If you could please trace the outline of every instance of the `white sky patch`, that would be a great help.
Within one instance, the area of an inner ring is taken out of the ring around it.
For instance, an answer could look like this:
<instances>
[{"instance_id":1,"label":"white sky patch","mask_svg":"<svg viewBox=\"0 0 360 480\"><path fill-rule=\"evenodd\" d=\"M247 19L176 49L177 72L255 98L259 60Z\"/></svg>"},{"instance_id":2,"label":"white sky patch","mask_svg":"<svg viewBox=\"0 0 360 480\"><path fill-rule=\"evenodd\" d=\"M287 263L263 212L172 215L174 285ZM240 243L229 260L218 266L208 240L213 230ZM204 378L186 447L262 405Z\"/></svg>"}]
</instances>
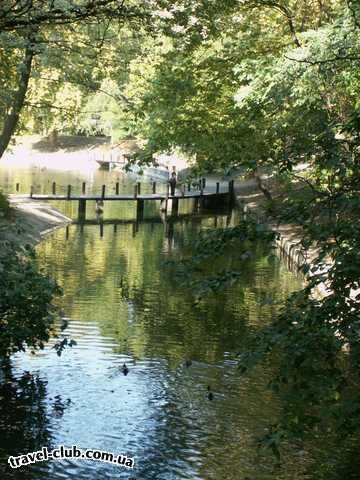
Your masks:
<instances>
[{"instance_id":1,"label":"white sky patch","mask_svg":"<svg viewBox=\"0 0 360 480\"><path fill-rule=\"evenodd\" d=\"M167 10L158 10L153 12L153 16L156 16L162 18L167 18L172 19L173 17L173 13Z\"/></svg>"},{"instance_id":2,"label":"white sky patch","mask_svg":"<svg viewBox=\"0 0 360 480\"><path fill-rule=\"evenodd\" d=\"M175 12L182 12L186 10L186 7L183 5L176 5L172 6L171 10Z\"/></svg>"},{"instance_id":3,"label":"white sky patch","mask_svg":"<svg viewBox=\"0 0 360 480\"><path fill-rule=\"evenodd\" d=\"M241 23L243 21L244 17L245 16L241 15L237 14L239 15L234 15L232 18L233 23Z\"/></svg>"},{"instance_id":4,"label":"white sky patch","mask_svg":"<svg viewBox=\"0 0 360 480\"><path fill-rule=\"evenodd\" d=\"M234 101L239 105L250 95L252 91L252 87L249 85L248 85L240 88L234 96Z\"/></svg>"},{"instance_id":5,"label":"white sky patch","mask_svg":"<svg viewBox=\"0 0 360 480\"><path fill-rule=\"evenodd\" d=\"M183 33L187 30L186 29L184 26L180 25L175 25L172 27L172 31L175 33Z\"/></svg>"},{"instance_id":6,"label":"white sky patch","mask_svg":"<svg viewBox=\"0 0 360 480\"><path fill-rule=\"evenodd\" d=\"M189 18L189 25L196 25L198 23L198 19L194 16L192 14Z\"/></svg>"},{"instance_id":7,"label":"white sky patch","mask_svg":"<svg viewBox=\"0 0 360 480\"><path fill-rule=\"evenodd\" d=\"M203 39L206 40L208 37L208 33L206 28L203 28L200 34Z\"/></svg>"}]
</instances>

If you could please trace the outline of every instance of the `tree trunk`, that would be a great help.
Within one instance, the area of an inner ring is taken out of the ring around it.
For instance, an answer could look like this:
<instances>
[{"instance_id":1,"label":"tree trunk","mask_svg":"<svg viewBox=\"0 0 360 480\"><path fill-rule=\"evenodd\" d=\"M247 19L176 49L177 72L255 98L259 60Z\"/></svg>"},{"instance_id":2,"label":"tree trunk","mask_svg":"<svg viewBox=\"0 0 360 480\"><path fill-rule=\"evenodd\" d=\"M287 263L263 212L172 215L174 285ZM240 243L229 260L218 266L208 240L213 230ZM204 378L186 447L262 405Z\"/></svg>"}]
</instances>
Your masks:
<instances>
[{"instance_id":1,"label":"tree trunk","mask_svg":"<svg viewBox=\"0 0 360 480\"><path fill-rule=\"evenodd\" d=\"M29 82L34 54L32 46L28 46L25 51L24 61L22 62L18 88L14 95L13 103L5 117L3 127L0 136L0 159L7 148L12 137L16 129L22 108L25 100Z\"/></svg>"}]
</instances>

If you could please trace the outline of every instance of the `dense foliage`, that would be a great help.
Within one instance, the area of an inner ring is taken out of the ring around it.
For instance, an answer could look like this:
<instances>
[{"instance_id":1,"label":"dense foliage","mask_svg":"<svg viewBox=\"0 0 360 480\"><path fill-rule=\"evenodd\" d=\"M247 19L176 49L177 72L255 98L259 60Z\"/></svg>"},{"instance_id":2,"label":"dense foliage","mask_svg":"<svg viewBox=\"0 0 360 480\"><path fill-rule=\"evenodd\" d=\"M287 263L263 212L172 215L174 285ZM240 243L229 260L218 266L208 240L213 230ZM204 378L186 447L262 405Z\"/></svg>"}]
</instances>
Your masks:
<instances>
[{"instance_id":1,"label":"dense foliage","mask_svg":"<svg viewBox=\"0 0 360 480\"><path fill-rule=\"evenodd\" d=\"M30 2L12 0L0 7L0 119L4 123L0 144L0 154L17 127L37 132L52 129L112 134L114 138L133 134L142 142L144 161L156 152L178 150L193 160L196 170L221 171L240 168L255 175L262 166L272 172L276 191L268 197L268 215L276 215L277 220L302 226L304 252L311 246L316 249L316 255L304 269L308 282L306 288L290 297L277 322L258 333L252 352L242 352L240 363L244 371L258 361L276 357L280 370L271 385L284 400L284 416L265 440L277 455L282 438L328 438L330 447L339 444L354 452L353 440L360 436L359 368L360 364L359 310L360 234L359 163L360 141L360 3L356 0L239 0L123 2L113 11L111 1L78 1ZM221 251L236 236L254 232L254 225L215 234L197 246L196 270L201 267L201 259L214 252L214 242ZM236 281L236 273L222 271L209 279L202 292L212 292L225 283ZM27 275L32 263L18 251L7 268L14 275ZM52 288L48 283L44 287L40 319L51 296ZM26 281L15 294L27 298ZM317 472L317 480L333 472ZM322 296L314 296L320 287ZM45 340L47 328L40 334Z\"/></svg>"},{"instance_id":2,"label":"dense foliage","mask_svg":"<svg viewBox=\"0 0 360 480\"><path fill-rule=\"evenodd\" d=\"M58 286L41 271L36 263L34 251L30 247L22 248L18 241L5 240L4 229L8 232L5 238L9 238L9 224L1 225L0 238L0 352L0 358L3 359L15 352L23 350L27 347L32 350L43 348L44 344L49 338L54 326L54 320L56 312L52 302L55 296L60 293ZM17 233L15 228L12 236L16 239Z\"/></svg>"},{"instance_id":3,"label":"dense foliage","mask_svg":"<svg viewBox=\"0 0 360 480\"><path fill-rule=\"evenodd\" d=\"M134 1L120 2L116 0L53 0L49 1L7 0L0 4L0 157L2 156L15 132L25 128L34 131L45 132L54 129L66 129L66 125L76 125L82 101L82 96L99 88L108 68L108 62L115 51L111 43L124 24L136 25L140 20L146 23L147 11L141 2Z\"/></svg>"}]
</instances>

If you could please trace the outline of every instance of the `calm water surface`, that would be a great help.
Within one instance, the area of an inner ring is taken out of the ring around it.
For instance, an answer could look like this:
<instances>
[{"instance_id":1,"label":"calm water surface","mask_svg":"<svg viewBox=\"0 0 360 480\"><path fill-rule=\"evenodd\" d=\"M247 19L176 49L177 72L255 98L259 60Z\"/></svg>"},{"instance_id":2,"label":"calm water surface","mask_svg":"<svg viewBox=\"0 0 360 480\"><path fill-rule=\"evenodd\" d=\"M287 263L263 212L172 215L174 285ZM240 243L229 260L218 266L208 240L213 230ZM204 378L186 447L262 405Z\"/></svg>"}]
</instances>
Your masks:
<instances>
[{"instance_id":1,"label":"calm water surface","mask_svg":"<svg viewBox=\"0 0 360 480\"><path fill-rule=\"evenodd\" d=\"M240 263L238 247L228 252L222 260L226 268L237 266L243 274L238 284L216 295L197 302L195 293L180 284L163 261L178 257L201 230L237 222L237 212L202 212L191 215L191 204L184 205L178 217L165 222L154 203L144 212L148 221L135 223L133 205L125 203L105 211L105 218L123 218L128 222L105 226L101 236L98 225L73 225L56 231L38 246L39 264L62 286L64 293L60 303L69 322L66 335L76 340L77 345L58 358L53 348L54 340L40 354L15 354L6 384L1 389L0 451L3 466L8 455L17 455L46 446L53 447L62 444L126 454L135 458L135 469L131 471L97 462L68 460L34 465L15 472L5 469L0 478L63 479L105 479L124 478L142 480L204 479L225 480L301 479L303 457L289 456L282 469L276 470L272 461L258 452L255 441L275 419L281 406L266 388L270 367L261 366L249 377L241 377L236 363L237 353L243 351L254 332L274 317L277 307L267 300L281 301L301 283L280 261L268 261L268 251L257 245L253 259ZM65 185L77 180L79 185L86 176L78 173L41 172L41 180L54 178ZM116 181L118 173L95 173L92 187ZM17 172L17 180L30 184L30 169ZM0 170L0 181L13 183L15 174ZM133 180L122 178L123 186L131 191ZM74 214L77 205L66 204L67 214ZM207 386L214 390L214 401L208 401ZM126 362L130 373L125 377L120 368ZM187 369L184 362L190 358L193 364ZM90 206L90 218L97 218Z\"/></svg>"}]
</instances>

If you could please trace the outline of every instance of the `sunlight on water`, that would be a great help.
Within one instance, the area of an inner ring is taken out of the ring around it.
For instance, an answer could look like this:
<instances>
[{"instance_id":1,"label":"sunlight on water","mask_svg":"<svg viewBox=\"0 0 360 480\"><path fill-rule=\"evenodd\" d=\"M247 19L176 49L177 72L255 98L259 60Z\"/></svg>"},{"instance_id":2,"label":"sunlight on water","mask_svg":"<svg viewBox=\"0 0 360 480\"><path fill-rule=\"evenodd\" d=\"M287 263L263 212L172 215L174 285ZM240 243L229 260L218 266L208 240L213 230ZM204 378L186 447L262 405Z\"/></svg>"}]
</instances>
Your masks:
<instances>
[{"instance_id":1,"label":"sunlight on water","mask_svg":"<svg viewBox=\"0 0 360 480\"><path fill-rule=\"evenodd\" d=\"M106 223L101 237L98 225L75 225L56 231L38 247L39 263L64 289L61 306L70 322L66 334L78 343L58 357L52 348L55 339L38 355L18 354L13 358L14 370L9 389L0 393L8 402L3 402L1 433L6 433L0 445L3 458L14 452L22 453L46 446L62 444L126 454L135 458L136 467L133 472L97 462L68 460L38 464L22 469L21 477L45 480L72 478L81 479L134 478L144 480L200 479L233 480L303 479L298 463L287 463L281 472L274 473L274 462L257 451L256 440L276 417L280 405L266 387L270 367L260 366L250 377L242 377L236 365L237 353L243 351L256 330L275 316L277 307L263 298L281 301L301 283L281 262L269 262L266 251L259 245L253 258L239 263L236 248L224 257L225 267L238 266L243 274L238 284L197 303L194 294L176 280L163 261L179 256L189 240L196 238L200 230L230 224L237 216L229 217L226 212L182 215L164 224L157 209L146 212L159 218L139 223L133 221L132 206L124 204L122 213L130 222L114 226ZM213 402L208 399L208 385L214 393ZM122 367L125 362L129 370L128 376L123 374ZM8 478L19 478L7 470ZM12 390L20 392L13 401ZM106 214L120 215L115 210ZM193 362L187 369L186 360ZM111 173L105 179L111 182Z\"/></svg>"}]
</instances>

